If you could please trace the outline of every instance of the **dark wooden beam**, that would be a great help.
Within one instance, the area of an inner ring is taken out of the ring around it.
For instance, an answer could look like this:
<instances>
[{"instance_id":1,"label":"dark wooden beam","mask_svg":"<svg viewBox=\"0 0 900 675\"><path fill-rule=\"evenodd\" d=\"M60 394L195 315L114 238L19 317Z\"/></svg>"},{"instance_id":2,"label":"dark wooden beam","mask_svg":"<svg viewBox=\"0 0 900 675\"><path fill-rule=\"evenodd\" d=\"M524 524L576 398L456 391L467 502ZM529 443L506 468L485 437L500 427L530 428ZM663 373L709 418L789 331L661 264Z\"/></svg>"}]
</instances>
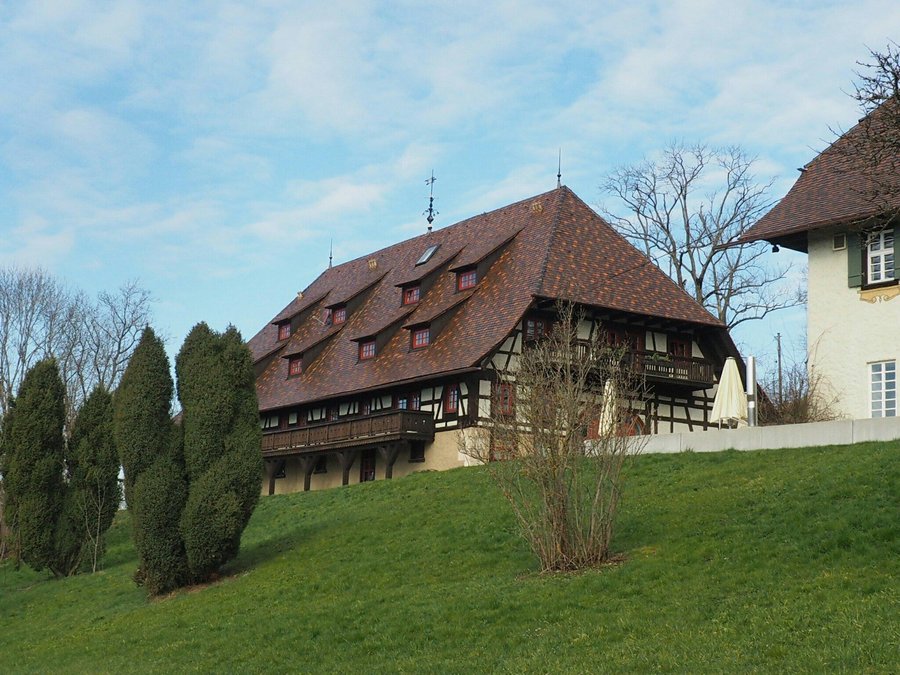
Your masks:
<instances>
[{"instance_id":1,"label":"dark wooden beam","mask_svg":"<svg viewBox=\"0 0 900 675\"><path fill-rule=\"evenodd\" d=\"M337 453L339 457L342 468L342 485L349 485L349 472L356 458L359 453L359 449L346 449Z\"/></svg>"},{"instance_id":2,"label":"dark wooden beam","mask_svg":"<svg viewBox=\"0 0 900 675\"><path fill-rule=\"evenodd\" d=\"M394 443L377 447L380 455L381 455L385 463L385 479L392 479L392 470L401 449L408 446L409 444L405 442L400 443Z\"/></svg>"},{"instance_id":3,"label":"dark wooden beam","mask_svg":"<svg viewBox=\"0 0 900 675\"><path fill-rule=\"evenodd\" d=\"M275 477L285 460L266 460L264 463L266 474L268 481L268 495L273 495L275 491Z\"/></svg>"},{"instance_id":4,"label":"dark wooden beam","mask_svg":"<svg viewBox=\"0 0 900 675\"><path fill-rule=\"evenodd\" d=\"M311 488L311 476L317 463L318 455L303 455L300 459L302 468L304 472L304 491L309 491Z\"/></svg>"}]
</instances>

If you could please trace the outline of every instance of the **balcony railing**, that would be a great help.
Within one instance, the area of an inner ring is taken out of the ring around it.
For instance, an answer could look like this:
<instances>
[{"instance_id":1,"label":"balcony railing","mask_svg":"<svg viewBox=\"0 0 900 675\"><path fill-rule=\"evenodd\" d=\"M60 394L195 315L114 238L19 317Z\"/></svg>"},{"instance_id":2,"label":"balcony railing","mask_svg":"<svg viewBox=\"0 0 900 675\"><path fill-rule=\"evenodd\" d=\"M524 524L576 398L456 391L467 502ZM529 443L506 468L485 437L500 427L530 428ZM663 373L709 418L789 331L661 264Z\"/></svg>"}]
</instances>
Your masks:
<instances>
[{"instance_id":1,"label":"balcony railing","mask_svg":"<svg viewBox=\"0 0 900 675\"><path fill-rule=\"evenodd\" d=\"M644 376L648 381L658 383L663 382L699 388L712 386L715 381L713 364L708 359L693 357L678 357L659 352L628 350L623 353L622 366L630 365L636 374ZM591 344L585 341L578 341L575 355L578 360L590 358Z\"/></svg>"},{"instance_id":2,"label":"balcony railing","mask_svg":"<svg viewBox=\"0 0 900 675\"><path fill-rule=\"evenodd\" d=\"M377 445L381 443L404 440L413 441L434 441L434 420L432 412L403 410L385 412L362 417L318 424L285 431L264 432L261 445L263 456L280 456L315 451L332 450Z\"/></svg>"}]
</instances>

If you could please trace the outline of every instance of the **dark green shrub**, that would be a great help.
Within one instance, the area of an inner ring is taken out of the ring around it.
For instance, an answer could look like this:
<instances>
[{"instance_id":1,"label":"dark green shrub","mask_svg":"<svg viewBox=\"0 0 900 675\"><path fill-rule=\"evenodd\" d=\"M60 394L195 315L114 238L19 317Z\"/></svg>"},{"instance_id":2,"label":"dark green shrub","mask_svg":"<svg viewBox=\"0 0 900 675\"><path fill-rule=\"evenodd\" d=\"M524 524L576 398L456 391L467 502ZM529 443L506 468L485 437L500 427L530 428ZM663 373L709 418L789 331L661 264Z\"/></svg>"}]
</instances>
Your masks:
<instances>
[{"instance_id":1,"label":"dark green shrub","mask_svg":"<svg viewBox=\"0 0 900 675\"><path fill-rule=\"evenodd\" d=\"M71 529L83 543L83 558L95 572L104 551L105 534L111 525L120 503L121 495L118 478L119 468L119 459L112 432L112 397L104 388L96 387L78 413L69 442L70 494L65 510L72 522Z\"/></svg>"},{"instance_id":2,"label":"dark green shrub","mask_svg":"<svg viewBox=\"0 0 900 675\"><path fill-rule=\"evenodd\" d=\"M216 334L201 322L189 334L176 360L179 396L183 413L182 422L185 463L190 483L188 500L180 523L191 573L195 580L204 580L237 554L241 535L258 501L262 468L257 402L251 357L237 330L230 328L223 334Z\"/></svg>"},{"instance_id":3,"label":"dark green shrub","mask_svg":"<svg viewBox=\"0 0 900 675\"><path fill-rule=\"evenodd\" d=\"M169 412L173 386L163 345L151 329L147 327L127 367L114 399L113 432L125 473L126 500L132 515L133 531L140 564L136 579L145 584L151 594L163 593L188 581L187 560L177 524L188 493L178 432L174 430Z\"/></svg>"},{"instance_id":4,"label":"dark green shrub","mask_svg":"<svg viewBox=\"0 0 900 675\"><path fill-rule=\"evenodd\" d=\"M63 428L65 420L64 396L65 390L54 359L46 359L36 364L24 377L17 397L14 411L7 415L3 432L5 489L6 493L5 518L15 532L21 559L36 570L49 569L57 576L70 573L80 547L67 532L67 520L62 516L67 487L64 478L65 462Z\"/></svg>"}]
</instances>

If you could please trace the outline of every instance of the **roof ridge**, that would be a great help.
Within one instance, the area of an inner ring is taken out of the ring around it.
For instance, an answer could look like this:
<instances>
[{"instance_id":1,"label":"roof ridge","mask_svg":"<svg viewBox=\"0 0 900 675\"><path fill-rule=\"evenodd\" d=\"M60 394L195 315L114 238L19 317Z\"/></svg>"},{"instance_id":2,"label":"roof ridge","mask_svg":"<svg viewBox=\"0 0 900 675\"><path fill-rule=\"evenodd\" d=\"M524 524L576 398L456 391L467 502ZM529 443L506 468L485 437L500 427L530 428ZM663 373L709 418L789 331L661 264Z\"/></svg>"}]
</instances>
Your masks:
<instances>
[{"instance_id":1,"label":"roof ridge","mask_svg":"<svg viewBox=\"0 0 900 675\"><path fill-rule=\"evenodd\" d=\"M559 228L559 222L562 206L563 196L568 192L568 188L564 186L556 189L559 193L557 199L554 216L551 225L551 229L550 240L547 247L538 278L537 288L533 288L533 295L539 295L543 288L545 275L553 249L553 247Z\"/></svg>"}]
</instances>

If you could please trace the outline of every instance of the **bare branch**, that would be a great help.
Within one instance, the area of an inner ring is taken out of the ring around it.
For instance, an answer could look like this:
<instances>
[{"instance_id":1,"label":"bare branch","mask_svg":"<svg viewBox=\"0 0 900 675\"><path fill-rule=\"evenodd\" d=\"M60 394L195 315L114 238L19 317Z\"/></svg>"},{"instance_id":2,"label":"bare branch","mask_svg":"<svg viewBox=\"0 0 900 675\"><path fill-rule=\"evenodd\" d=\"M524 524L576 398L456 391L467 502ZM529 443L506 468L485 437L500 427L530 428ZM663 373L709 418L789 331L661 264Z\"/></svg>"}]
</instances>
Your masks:
<instances>
[{"instance_id":1,"label":"bare branch","mask_svg":"<svg viewBox=\"0 0 900 675\"><path fill-rule=\"evenodd\" d=\"M672 143L657 162L645 161L634 166L618 168L606 178L600 188L618 201L624 215L605 210L606 215L626 238L656 261L661 268L700 303L730 328L744 322L762 318L771 312L803 303L803 296L790 283L791 266L773 268L763 264L764 244L733 246L737 239L769 209L772 203L768 195L771 183L758 184L752 173L753 159L737 146L716 150L700 144L689 147Z\"/></svg>"}]
</instances>

